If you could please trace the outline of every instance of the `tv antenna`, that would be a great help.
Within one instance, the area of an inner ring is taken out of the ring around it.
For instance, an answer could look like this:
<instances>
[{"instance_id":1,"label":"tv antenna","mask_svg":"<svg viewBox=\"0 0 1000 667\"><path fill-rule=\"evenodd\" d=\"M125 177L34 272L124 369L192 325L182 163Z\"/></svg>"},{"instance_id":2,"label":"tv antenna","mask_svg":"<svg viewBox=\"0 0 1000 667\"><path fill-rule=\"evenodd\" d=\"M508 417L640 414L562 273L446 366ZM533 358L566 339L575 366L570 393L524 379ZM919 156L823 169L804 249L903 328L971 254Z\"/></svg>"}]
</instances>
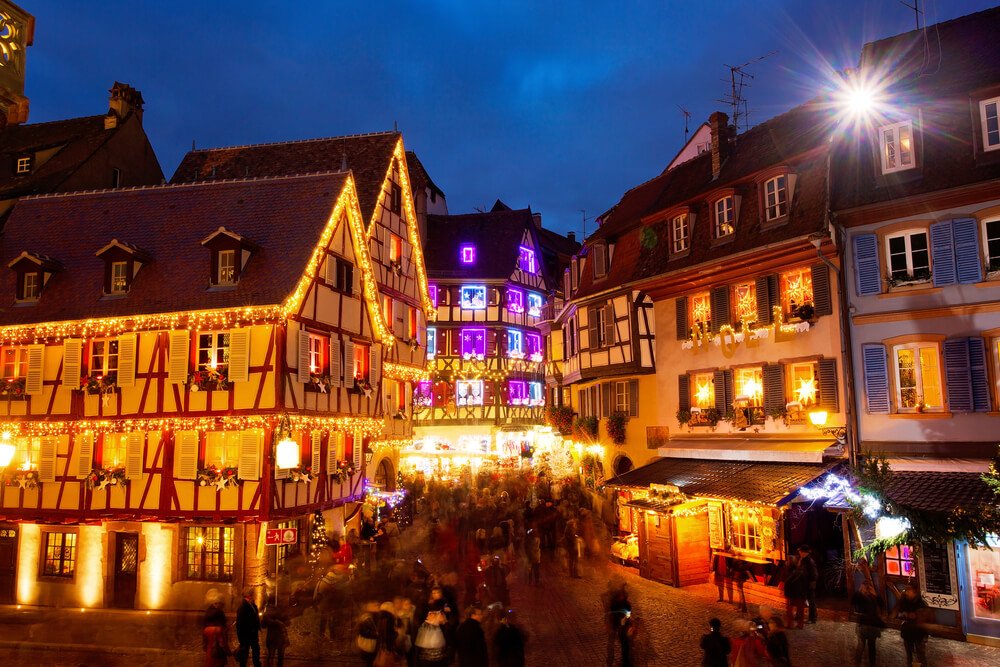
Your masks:
<instances>
[{"instance_id":1,"label":"tv antenna","mask_svg":"<svg viewBox=\"0 0 1000 667\"><path fill-rule=\"evenodd\" d=\"M904 0L899 0L900 4L910 9L914 12L916 30L921 30L921 21L924 12L920 8L920 0L913 0L913 4L910 4Z\"/></svg>"},{"instance_id":2,"label":"tv antenna","mask_svg":"<svg viewBox=\"0 0 1000 667\"><path fill-rule=\"evenodd\" d=\"M689 122L691 114L688 110L678 105L675 106L680 110L684 117L684 144L686 145L688 141L689 135Z\"/></svg>"},{"instance_id":3,"label":"tv antenna","mask_svg":"<svg viewBox=\"0 0 1000 667\"><path fill-rule=\"evenodd\" d=\"M587 217L585 209L577 209L581 213L582 221L582 237L581 242L587 238L586 231L586 227L587 221L593 219L594 216Z\"/></svg>"},{"instance_id":4,"label":"tv antenna","mask_svg":"<svg viewBox=\"0 0 1000 667\"><path fill-rule=\"evenodd\" d=\"M748 103L744 95L744 89L751 87L750 83L755 77L747 71L748 67L778 53L777 51L772 51L746 62L739 66L723 65L730 70L730 93L718 101L731 106L731 122L737 132L749 130L749 110Z\"/></svg>"}]
</instances>

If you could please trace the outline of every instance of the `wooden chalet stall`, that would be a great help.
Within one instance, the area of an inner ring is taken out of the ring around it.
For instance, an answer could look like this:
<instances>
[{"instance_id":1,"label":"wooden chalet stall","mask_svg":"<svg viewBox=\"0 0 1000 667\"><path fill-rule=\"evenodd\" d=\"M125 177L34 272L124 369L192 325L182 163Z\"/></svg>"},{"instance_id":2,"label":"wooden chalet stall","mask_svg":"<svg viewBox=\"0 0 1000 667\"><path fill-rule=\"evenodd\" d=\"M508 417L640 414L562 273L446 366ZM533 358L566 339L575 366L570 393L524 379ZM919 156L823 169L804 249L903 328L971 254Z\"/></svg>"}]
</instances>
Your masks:
<instances>
[{"instance_id":1,"label":"wooden chalet stall","mask_svg":"<svg viewBox=\"0 0 1000 667\"><path fill-rule=\"evenodd\" d=\"M15 566L0 573L1 603L153 609L201 609L211 588L232 605L246 586L260 586L278 559L306 549L312 513L323 512L337 524L333 509L362 498L364 450L384 430L382 388L385 349L395 341L380 309L353 177L349 172L93 192L23 199L7 221L0 291L3 301L0 353L5 394L0 402L0 431L17 449L0 488L0 531L16 545ZM277 554L259 539L263 526L299 527L299 543ZM278 470L274 457L277 440L290 437L300 444L300 467Z\"/></svg>"}]
</instances>

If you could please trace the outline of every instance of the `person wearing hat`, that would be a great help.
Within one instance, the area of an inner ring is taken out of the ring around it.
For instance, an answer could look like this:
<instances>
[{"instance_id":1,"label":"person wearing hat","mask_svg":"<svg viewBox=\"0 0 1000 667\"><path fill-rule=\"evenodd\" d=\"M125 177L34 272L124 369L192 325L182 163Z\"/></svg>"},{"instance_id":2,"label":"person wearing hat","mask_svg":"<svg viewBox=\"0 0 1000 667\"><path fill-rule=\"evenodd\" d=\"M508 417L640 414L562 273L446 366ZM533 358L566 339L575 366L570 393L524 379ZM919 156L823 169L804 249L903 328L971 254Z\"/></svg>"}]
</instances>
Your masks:
<instances>
[{"instance_id":1,"label":"person wearing hat","mask_svg":"<svg viewBox=\"0 0 1000 667\"><path fill-rule=\"evenodd\" d=\"M481 625L482 617L482 609L477 606L472 606L467 611L466 618L459 626L455 635L455 646L459 667L489 667L489 661L488 650L485 633Z\"/></svg>"}]
</instances>

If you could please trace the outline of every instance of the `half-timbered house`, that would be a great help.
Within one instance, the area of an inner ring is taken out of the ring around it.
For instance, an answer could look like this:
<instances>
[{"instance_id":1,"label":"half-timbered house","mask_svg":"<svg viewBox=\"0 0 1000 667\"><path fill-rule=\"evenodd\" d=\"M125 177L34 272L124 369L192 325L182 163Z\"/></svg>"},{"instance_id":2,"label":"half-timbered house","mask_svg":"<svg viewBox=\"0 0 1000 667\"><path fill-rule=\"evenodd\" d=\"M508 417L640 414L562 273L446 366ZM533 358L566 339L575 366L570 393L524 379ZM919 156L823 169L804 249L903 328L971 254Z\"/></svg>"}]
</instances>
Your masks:
<instances>
[{"instance_id":1,"label":"half-timbered house","mask_svg":"<svg viewBox=\"0 0 1000 667\"><path fill-rule=\"evenodd\" d=\"M426 356L426 317L434 311L429 295L419 232L417 201L421 210L443 206L443 193L432 183L421 164L415 186L411 179L401 133L393 131L369 134L191 151L185 156L171 179L174 183L248 177L282 176L332 170L351 170L356 179L359 202L377 286L380 307L394 337L386 352L384 395L386 427L383 435L374 448L369 473L375 483L387 489L395 488L399 445L409 444L412 436L412 399L414 383L424 376Z\"/></svg>"},{"instance_id":2,"label":"half-timbered house","mask_svg":"<svg viewBox=\"0 0 1000 667\"><path fill-rule=\"evenodd\" d=\"M490 212L447 216L428 215L428 241L430 296L436 307L436 324L427 331L431 363L429 379L419 384L415 404L417 465L427 472L447 471L449 457L456 456L464 463L470 459L530 455L536 428L544 423L546 333L541 327L555 294L548 267L558 265L557 251L544 241L530 209L513 210L499 201Z\"/></svg>"},{"instance_id":3,"label":"half-timbered house","mask_svg":"<svg viewBox=\"0 0 1000 667\"><path fill-rule=\"evenodd\" d=\"M18 554L11 568L0 571L1 601L46 605L156 609L202 608L208 590L215 588L226 602L238 601L243 587L258 585L291 551L305 549L312 513L325 512L336 528L343 515L334 509L362 498L364 448L384 433L382 376L395 339L384 317L353 175L344 172L261 179L246 179L36 197L21 200L6 225L0 293L2 297L0 432L15 452L0 488L0 532ZM277 553L261 539L262 527L298 527L298 541ZM275 458L278 443L299 453L299 466L279 469Z\"/></svg>"}]
</instances>

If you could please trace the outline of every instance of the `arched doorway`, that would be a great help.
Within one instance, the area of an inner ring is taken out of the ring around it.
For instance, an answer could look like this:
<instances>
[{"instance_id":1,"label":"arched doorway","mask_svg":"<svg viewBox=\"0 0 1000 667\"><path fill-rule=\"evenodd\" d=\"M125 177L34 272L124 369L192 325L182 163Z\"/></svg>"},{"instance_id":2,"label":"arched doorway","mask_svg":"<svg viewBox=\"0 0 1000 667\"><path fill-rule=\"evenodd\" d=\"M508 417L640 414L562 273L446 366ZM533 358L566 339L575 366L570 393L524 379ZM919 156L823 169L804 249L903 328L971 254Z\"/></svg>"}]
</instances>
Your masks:
<instances>
[{"instance_id":1,"label":"arched doorway","mask_svg":"<svg viewBox=\"0 0 1000 667\"><path fill-rule=\"evenodd\" d=\"M373 483L379 488L385 491L394 491L396 486L396 478L391 461L387 458L383 458L379 463L375 472Z\"/></svg>"},{"instance_id":2,"label":"arched doorway","mask_svg":"<svg viewBox=\"0 0 1000 667\"><path fill-rule=\"evenodd\" d=\"M622 455L615 458L613 465L615 476L628 472L634 468L634 464L628 456Z\"/></svg>"}]
</instances>

